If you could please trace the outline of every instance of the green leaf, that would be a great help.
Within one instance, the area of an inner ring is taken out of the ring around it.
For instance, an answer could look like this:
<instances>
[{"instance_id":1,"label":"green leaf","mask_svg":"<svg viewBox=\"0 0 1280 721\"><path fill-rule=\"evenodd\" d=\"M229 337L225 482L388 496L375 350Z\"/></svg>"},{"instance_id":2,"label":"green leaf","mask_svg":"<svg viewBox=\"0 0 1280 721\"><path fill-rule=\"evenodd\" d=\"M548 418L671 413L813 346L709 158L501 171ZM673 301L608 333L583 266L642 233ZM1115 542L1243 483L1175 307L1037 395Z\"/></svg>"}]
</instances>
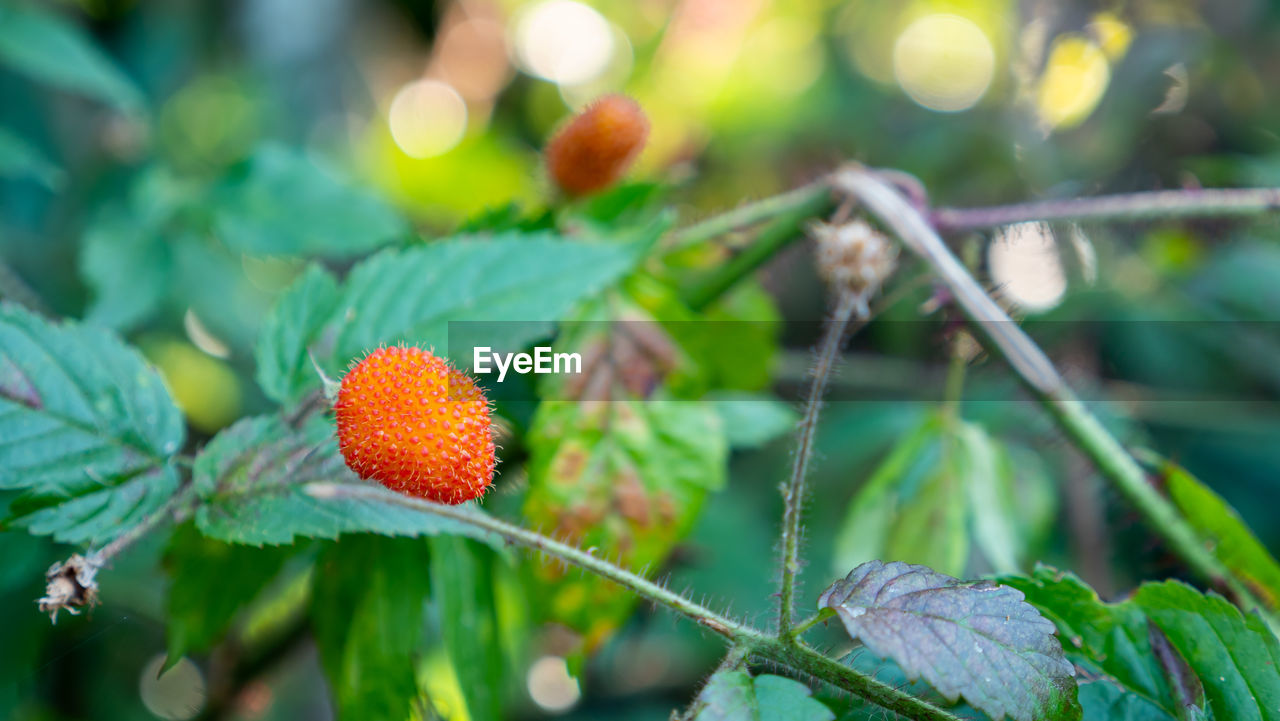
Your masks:
<instances>
[{"instance_id":1,"label":"green leaf","mask_svg":"<svg viewBox=\"0 0 1280 721\"><path fill-rule=\"evenodd\" d=\"M1079 686L1079 699L1084 719L1096 719L1108 721L1179 721L1176 717L1142 695L1125 689L1109 680L1097 680L1083 683Z\"/></svg>"},{"instance_id":2,"label":"green leaf","mask_svg":"<svg viewBox=\"0 0 1280 721\"><path fill-rule=\"evenodd\" d=\"M1132 600L1164 633L1199 677L1215 717L1235 721L1273 721L1280 718L1280 642L1257 614L1244 615L1228 601L1214 594L1204 595L1182 582L1169 581L1157 584L1144 584Z\"/></svg>"},{"instance_id":3,"label":"green leaf","mask_svg":"<svg viewBox=\"0 0 1280 721\"><path fill-rule=\"evenodd\" d=\"M854 497L836 538L834 561L837 574L866 561L887 558L926 565L952 575L963 575L969 567L971 538L991 568L1010 573L1019 570L1033 539L1042 534L1046 518L1044 495L1050 492L1032 459L1015 468L1010 451L980 425L954 418L941 411L927 415L915 430L903 437Z\"/></svg>"},{"instance_id":4,"label":"green leaf","mask_svg":"<svg viewBox=\"0 0 1280 721\"><path fill-rule=\"evenodd\" d=\"M431 540L431 568L432 596L438 606L443 640L467 705L467 714L471 721L496 721L503 718L502 710L506 671L495 600L492 564L495 558L493 551L472 541L454 537L440 537Z\"/></svg>"},{"instance_id":5,"label":"green leaf","mask_svg":"<svg viewBox=\"0 0 1280 721\"><path fill-rule=\"evenodd\" d=\"M957 423L953 431L956 444L956 459L961 484L968 490L968 499L973 516L974 541L982 550L993 570L999 573L1013 573L1020 569L1019 554L1025 544L1015 521L1018 515L1013 505L1015 496L1010 465L1004 455L1003 448L980 426L970 423Z\"/></svg>"},{"instance_id":6,"label":"green leaf","mask_svg":"<svg viewBox=\"0 0 1280 721\"><path fill-rule=\"evenodd\" d=\"M913 563L931 564L951 573L963 573L968 555L968 534L965 525L967 510L965 490L951 467L944 462L944 446L951 441L945 436L942 416L931 414L916 429L902 438L856 495L836 538L833 561L837 573L876 558L891 558Z\"/></svg>"},{"instance_id":7,"label":"green leaf","mask_svg":"<svg viewBox=\"0 0 1280 721\"><path fill-rule=\"evenodd\" d=\"M264 389L276 400L287 403L320 384L307 359L309 347L326 373L338 378L351 360L380 345L401 341L442 349L447 348L450 321L528 321L510 324L512 332L524 334L506 341L513 346L527 342L548 329L536 325L560 320L576 302L606 287L632 268L652 239L645 238L624 244L588 244L566 241L548 233L529 234L507 233L491 239L455 238L412 248L383 251L356 266L348 276L324 322L307 305L313 300L321 306L334 299L324 281L311 274L301 279L265 322L257 358ZM304 314L309 328L301 337L289 321Z\"/></svg>"},{"instance_id":8,"label":"green leaf","mask_svg":"<svg viewBox=\"0 0 1280 721\"><path fill-rule=\"evenodd\" d=\"M168 664L191 652L206 651L227 632L239 612L253 601L270 581L277 576L295 549L288 547L273 547L262 549L224 543L200 535L192 525L180 526L169 542L164 561L171 579L167 604L166 629Z\"/></svg>"},{"instance_id":9,"label":"green leaf","mask_svg":"<svg viewBox=\"0 0 1280 721\"><path fill-rule=\"evenodd\" d=\"M586 548L596 548L628 568L660 565L677 542L688 533L709 490L718 490L726 480L727 444L717 416L707 404L692 401L620 400L603 402L543 401L535 415L527 438L532 454L528 467L530 485L523 512L530 523ZM586 647L593 648L626 618L636 599L606 580L568 571L559 564L543 561L532 568L537 599L550 617L586 634Z\"/></svg>"},{"instance_id":10,"label":"green leaf","mask_svg":"<svg viewBox=\"0 0 1280 721\"><path fill-rule=\"evenodd\" d=\"M770 396L759 394L727 391L712 394L708 399L721 419L728 442L733 448L757 448L777 438L793 432L800 416L793 406Z\"/></svg>"},{"instance_id":11,"label":"green leaf","mask_svg":"<svg viewBox=\"0 0 1280 721\"><path fill-rule=\"evenodd\" d=\"M370 191L353 185L330 170L315 163L302 152L274 144L266 144L257 149L240 174L228 180L215 195L213 208L215 231L232 250L260 255L275 255L347 257L365 253L407 233L408 227L403 218L385 201Z\"/></svg>"},{"instance_id":12,"label":"green leaf","mask_svg":"<svg viewBox=\"0 0 1280 721\"><path fill-rule=\"evenodd\" d=\"M1215 492L1176 464L1152 458L1156 462L1168 496L1196 531L1205 546L1236 576L1246 581L1250 589L1270 611L1280 610L1280 564L1256 537L1232 507Z\"/></svg>"},{"instance_id":13,"label":"green leaf","mask_svg":"<svg viewBox=\"0 0 1280 721\"><path fill-rule=\"evenodd\" d=\"M1080 719L1073 665L1065 659L1052 622L1039 614L1018 589L989 582L967 583L918 565L872 561L858 567L823 593L818 607L834 609L851 637L862 642L877 656L894 659L910 680L922 677L952 703L961 697L996 721L1006 716L1018 721Z\"/></svg>"},{"instance_id":14,"label":"green leaf","mask_svg":"<svg viewBox=\"0 0 1280 721\"><path fill-rule=\"evenodd\" d=\"M0 127L0 177L19 178L31 178L51 190L58 188L64 180L64 172L30 143L7 129Z\"/></svg>"},{"instance_id":15,"label":"green leaf","mask_svg":"<svg viewBox=\"0 0 1280 721\"><path fill-rule=\"evenodd\" d=\"M33 511L14 520L14 524L73 544L111 538L164 503L177 485L172 460L185 439L183 420L158 374L138 354L106 331L72 323L52 324L15 305L0 302L0 454L0 489L29 489L21 508Z\"/></svg>"},{"instance_id":16,"label":"green leaf","mask_svg":"<svg viewBox=\"0 0 1280 721\"><path fill-rule=\"evenodd\" d=\"M332 348L333 338L322 334L325 323L331 318L339 299L339 291L336 279L319 265L311 265L280 297L274 309L265 319L255 351L258 383L267 396L287 405L295 404L306 391L315 387L315 374L311 367L308 343L318 355L325 355Z\"/></svg>"},{"instance_id":17,"label":"green leaf","mask_svg":"<svg viewBox=\"0 0 1280 721\"><path fill-rule=\"evenodd\" d=\"M1060 629L1070 659L1096 675L1104 675L1128 691L1151 701L1173 718L1186 718L1186 693L1176 692L1169 682L1171 660L1161 661L1161 653L1153 645L1149 622L1154 624L1200 682L1214 718L1238 721L1272 721L1280 718L1280 643L1257 614L1245 614L1216 594L1205 595L1177 581L1144 584L1127 602L1103 603L1092 590L1074 575L1041 566L1029 577L1002 577L1000 582L1017 587ZM1191 683L1183 679L1179 684L1193 688Z\"/></svg>"},{"instance_id":18,"label":"green leaf","mask_svg":"<svg viewBox=\"0 0 1280 721\"><path fill-rule=\"evenodd\" d=\"M0 62L39 81L106 102L121 110L134 111L141 109L144 103L143 96L135 85L93 42L79 27L56 14L44 10L34 5L6 3L0 5Z\"/></svg>"},{"instance_id":19,"label":"green leaf","mask_svg":"<svg viewBox=\"0 0 1280 721\"><path fill-rule=\"evenodd\" d=\"M719 670L709 680L693 703L690 717L691 721L832 721L836 715L818 700L812 698L810 689L804 684L788 678L772 675L763 675L753 678L745 670Z\"/></svg>"},{"instance_id":20,"label":"green leaf","mask_svg":"<svg viewBox=\"0 0 1280 721\"><path fill-rule=\"evenodd\" d=\"M496 543L491 535L465 524L394 504L397 494L372 483L360 480L346 465L338 450L334 429L330 420L313 416L301 429L292 429L276 416L245 418L217 435L197 457L192 478L203 501L194 516L198 528L207 536L234 543L257 545L291 543L295 537L337 538L338 534L364 532L395 536L458 534ZM387 499L368 500L318 492L317 487L329 491L347 486L368 490Z\"/></svg>"},{"instance_id":21,"label":"green leaf","mask_svg":"<svg viewBox=\"0 0 1280 721\"><path fill-rule=\"evenodd\" d=\"M420 695L414 669L420 648L426 600L429 589L428 545L422 540L353 535L327 548L320 558L315 579L311 614L314 637L335 702L336 718L343 720L408 718Z\"/></svg>"}]
</instances>

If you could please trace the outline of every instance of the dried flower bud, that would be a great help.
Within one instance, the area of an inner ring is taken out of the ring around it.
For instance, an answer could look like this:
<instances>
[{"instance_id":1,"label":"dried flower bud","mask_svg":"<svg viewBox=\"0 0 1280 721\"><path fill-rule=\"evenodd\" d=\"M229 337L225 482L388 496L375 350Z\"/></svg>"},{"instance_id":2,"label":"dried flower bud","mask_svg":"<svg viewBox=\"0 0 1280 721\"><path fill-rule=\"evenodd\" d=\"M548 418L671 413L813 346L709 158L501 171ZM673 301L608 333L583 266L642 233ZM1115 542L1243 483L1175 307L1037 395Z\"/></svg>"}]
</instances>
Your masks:
<instances>
[{"instance_id":1,"label":"dried flower bud","mask_svg":"<svg viewBox=\"0 0 1280 721\"><path fill-rule=\"evenodd\" d=\"M64 610L73 615L78 615L81 607L92 607L98 603L98 586L96 582L96 575L100 565L78 554L73 554L67 561L54 563L46 573L47 584L46 595L37 600L39 611L51 614L51 620L56 623L58 611Z\"/></svg>"},{"instance_id":2,"label":"dried flower bud","mask_svg":"<svg viewBox=\"0 0 1280 721\"><path fill-rule=\"evenodd\" d=\"M897 247L868 223L859 218L848 222L837 224L818 223L811 227L811 233L817 243L817 256L818 270L826 282L838 291L855 293L863 303L878 291L896 268Z\"/></svg>"}]
</instances>

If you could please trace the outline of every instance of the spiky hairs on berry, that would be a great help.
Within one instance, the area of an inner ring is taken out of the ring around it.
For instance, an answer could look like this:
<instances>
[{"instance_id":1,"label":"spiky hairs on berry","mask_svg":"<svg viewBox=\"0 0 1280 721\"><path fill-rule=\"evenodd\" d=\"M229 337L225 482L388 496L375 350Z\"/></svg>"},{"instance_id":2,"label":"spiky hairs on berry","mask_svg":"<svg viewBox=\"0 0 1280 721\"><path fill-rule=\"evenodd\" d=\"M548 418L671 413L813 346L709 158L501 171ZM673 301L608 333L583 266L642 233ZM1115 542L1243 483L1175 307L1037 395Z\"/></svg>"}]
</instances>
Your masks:
<instances>
[{"instance_id":1,"label":"spiky hairs on berry","mask_svg":"<svg viewBox=\"0 0 1280 721\"><path fill-rule=\"evenodd\" d=\"M395 491L442 503L455 504L481 497L493 482L495 455L488 400L470 377L429 352L415 347L379 347L353 366L342 379L335 405L340 450L348 466L362 478L374 480Z\"/></svg>"},{"instance_id":2,"label":"spiky hairs on berry","mask_svg":"<svg viewBox=\"0 0 1280 721\"><path fill-rule=\"evenodd\" d=\"M616 183L626 172L644 147L649 131L649 122L638 103L624 95L612 94L599 98L577 115L552 137L545 150L547 168L551 178L562 191L571 196L579 196L599 191Z\"/></svg>"}]
</instances>

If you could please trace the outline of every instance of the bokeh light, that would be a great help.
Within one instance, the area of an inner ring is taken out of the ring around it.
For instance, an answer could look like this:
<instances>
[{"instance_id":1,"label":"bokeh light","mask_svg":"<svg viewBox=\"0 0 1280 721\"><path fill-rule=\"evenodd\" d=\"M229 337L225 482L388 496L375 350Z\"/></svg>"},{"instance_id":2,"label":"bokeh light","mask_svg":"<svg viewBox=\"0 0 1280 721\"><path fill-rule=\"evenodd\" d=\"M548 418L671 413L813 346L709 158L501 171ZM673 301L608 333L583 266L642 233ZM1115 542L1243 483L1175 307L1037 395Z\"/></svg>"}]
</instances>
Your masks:
<instances>
[{"instance_id":1,"label":"bokeh light","mask_svg":"<svg viewBox=\"0 0 1280 721\"><path fill-rule=\"evenodd\" d=\"M442 154L456 146L465 133L467 125L467 105L455 89L442 81L427 79L410 83L399 90L391 103L388 114L389 127L396 145L406 154L414 158L427 158Z\"/></svg>"},{"instance_id":2,"label":"bokeh light","mask_svg":"<svg viewBox=\"0 0 1280 721\"><path fill-rule=\"evenodd\" d=\"M581 695L578 682L570 675L564 658L553 656L545 656L536 660L531 666L527 675L527 689L533 701L542 709L551 712L563 712L573 707L578 701Z\"/></svg>"},{"instance_id":3,"label":"bokeh light","mask_svg":"<svg viewBox=\"0 0 1280 721\"><path fill-rule=\"evenodd\" d=\"M185 342L176 340L151 338L140 342L144 353L160 371L176 402L192 426L200 431L212 433L226 426L238 417L241 409L242 392L239 379L226 363Z\"/></svg>"},{"instance_id":4,"label":"bokeh light","mask_svg":"<svg viewBox=\"0 0 1280 721\"><path fill-rule=\"evenodd\" d=\"M999 230L988 247L988 262L990 273L1001 294L1026 311L1041 312L1055 307L1064 295L1066 288L1066 278L1056 242L1048 225L1044 223L1027 222L1007 226Z\"/></svg>"},{"instance_id":5,"label":"bokeh light","mask_svg":"<svg viewBox=\"0 0 1280 721\"><path fill-rule=\"evenodd\" d=\"M149 712L159 718L181 721L195 717L203 708L206 698L206 685L200 670L187 658L182 658L170 669L161 673L166 658L166 654L157 654L142 670L139 677L139 692L142 702Z\"/></svg>"},{"instance_id":6,"label":"bokeh light","mask_svg":"<svg viewBox=\"0 0 1280 721\"><path fill-rule=\"evenodd\" d=\"M1110 79L1110 70L1106 54L1091 40L1081 35L1067 34L1057 38L1052 45L1045 68L1038 85L1036 96L1037 111L1043 124L1049 129L1065 129L1077 125L1090 115L1104 94Z\"/></svg>"},{"instance_id":7,"label":"bokeh light","mask_svg":"<svg viewBox=\"0 0 1280 721\"><path fill-rule=\"evenodd\" d=\"M512 74L509 62L505 31L498 18L483 14L486 6L468 9L469 3L452 6L464 8L464 12L455 13L460 17L447 16L433 51L433 66L446 81L462 96L470 101L491 99L505 86Z\"/></svg>"},{"instance_id":8,"label":"bokeh light","mask_svg":"<svg viewBox=\"0 0 1280 721\"><path fill-rule=\"evenodd\" d=\"M921 106L940 112L958 112L972 107L985 94L993 79L995 64L995 50L985 32L974 22L958 15L939 13L924 16L913 22L898 36L893 49L894 76L904 91Z\"/></svg>"},{"instance_id":9,"label":"bokeh light","mask_svg":"<svg viewBox=\"0 0 1280 721\"><path fill-rule=\"evenodd\" d=\"M522 68L531 74L562 85L574 85L589 82L603 73L609 65L615 50L614 33L608 21L593 8L572 0L547 0L526 9L517 17L514 42L516 56Z\"/></svg>"}]
</instances>

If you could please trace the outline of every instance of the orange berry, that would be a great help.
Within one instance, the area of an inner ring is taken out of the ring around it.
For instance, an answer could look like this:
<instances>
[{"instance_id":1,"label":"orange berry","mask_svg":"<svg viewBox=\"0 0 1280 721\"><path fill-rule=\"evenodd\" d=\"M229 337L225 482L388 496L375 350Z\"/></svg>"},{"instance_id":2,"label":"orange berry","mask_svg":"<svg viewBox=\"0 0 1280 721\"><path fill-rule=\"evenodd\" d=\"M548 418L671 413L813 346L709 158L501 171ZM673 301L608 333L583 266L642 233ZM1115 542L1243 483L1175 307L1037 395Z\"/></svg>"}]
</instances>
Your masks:
<instances>
[{"instance_id":1,"label":"orange berry","mask_svg":"<svg viewBox=\"0 0 1280 721\"><path fill-rule=\"evenodd\" d=\"M627 170L643 148L649 131L649 123L638 103L628 97L614 94L601 97L576 116L553 137L546 147L546 163L551 177L560 188L570 195L583 195L598 191L615 183Z\"/></svg>"},{"instance_id":2,"label":"orange berry","mask_svg":"<svg viewBox=\"0 0 1280 721\"><path fill-rule=\"evenodd\" d=\"M378 348L353 367L342 380L335 405L340 450L348 466L362 478L375 480L392 490L446 504L457 504L482 496L493 480L495 459L488 400L470 377L428 351L404 346Z\"/></svg>"}]
</instances>

